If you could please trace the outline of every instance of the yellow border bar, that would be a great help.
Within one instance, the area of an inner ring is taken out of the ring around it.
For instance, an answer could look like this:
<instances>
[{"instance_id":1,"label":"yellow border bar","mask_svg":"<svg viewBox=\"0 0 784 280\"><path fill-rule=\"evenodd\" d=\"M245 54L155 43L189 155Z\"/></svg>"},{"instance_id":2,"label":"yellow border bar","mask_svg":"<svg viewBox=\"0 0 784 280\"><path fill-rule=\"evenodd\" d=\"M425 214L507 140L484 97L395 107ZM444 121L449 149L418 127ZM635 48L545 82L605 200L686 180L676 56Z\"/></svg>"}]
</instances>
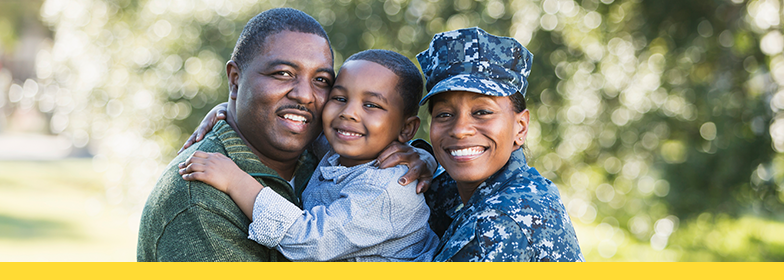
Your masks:
<instances>
[{"instance_id":1,"label":"yellow border bar","mask_svg":"<svg viewBox=\"0 0 784 280\"><path fill-rule=\"evenodd\" d=\"M154 279L229 279L233 280L258 279L311 279L315 280L338 279L398 279L402 280L417 279L486 279L490 280L503 279L601 279L606 280L617 279L621 280L638 279L753 279L759 277L774 277L784 271L784 263L0 263L3 279L135 279L139 280Z\"/></svg>"}]
</instances>

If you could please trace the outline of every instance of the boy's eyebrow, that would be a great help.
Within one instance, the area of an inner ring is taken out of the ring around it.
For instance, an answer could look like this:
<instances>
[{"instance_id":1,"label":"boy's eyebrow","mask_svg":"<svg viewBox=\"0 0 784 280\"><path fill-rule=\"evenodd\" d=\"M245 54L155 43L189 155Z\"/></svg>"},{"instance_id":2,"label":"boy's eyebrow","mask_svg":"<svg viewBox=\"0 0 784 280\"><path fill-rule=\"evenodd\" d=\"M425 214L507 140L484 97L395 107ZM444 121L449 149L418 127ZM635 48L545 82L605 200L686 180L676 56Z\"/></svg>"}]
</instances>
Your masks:
<instances>
[{"instance_id":1,"label":"boy's eyebrow","mask_svg":"<svg viewBox=\"0 0 784 280\"><path fill-rule=\"evenodd\" d=\"M388 101L382 94L370 91L367 91L363 93L366 95L370 95L382 100L383 102L388 104L389 103Z\"/></svg>"}]
</instances>

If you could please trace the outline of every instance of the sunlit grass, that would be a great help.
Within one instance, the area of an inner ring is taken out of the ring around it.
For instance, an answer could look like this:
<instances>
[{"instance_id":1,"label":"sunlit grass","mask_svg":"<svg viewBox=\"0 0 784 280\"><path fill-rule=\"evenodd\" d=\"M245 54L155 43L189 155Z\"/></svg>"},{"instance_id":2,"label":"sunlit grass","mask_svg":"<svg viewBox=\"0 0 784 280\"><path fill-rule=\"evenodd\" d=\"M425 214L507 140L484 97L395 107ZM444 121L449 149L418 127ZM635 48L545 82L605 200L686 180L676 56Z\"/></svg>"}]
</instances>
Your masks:
<instances>
[{"instance_id":1,"label":"sunlit grass","mask_svg":"<svg viewBox=\"0 0 784 280\"><path fill-rule=\"evenodd\" d=\"M135 261L136 230L139 220L132 221L131 217L137 217L127 210L109 205L105 201L101 174L93 171L91 159L71 159L59 161L8 161L0 162L0 234L0 261Z\"/></svg>"}]
</instances>

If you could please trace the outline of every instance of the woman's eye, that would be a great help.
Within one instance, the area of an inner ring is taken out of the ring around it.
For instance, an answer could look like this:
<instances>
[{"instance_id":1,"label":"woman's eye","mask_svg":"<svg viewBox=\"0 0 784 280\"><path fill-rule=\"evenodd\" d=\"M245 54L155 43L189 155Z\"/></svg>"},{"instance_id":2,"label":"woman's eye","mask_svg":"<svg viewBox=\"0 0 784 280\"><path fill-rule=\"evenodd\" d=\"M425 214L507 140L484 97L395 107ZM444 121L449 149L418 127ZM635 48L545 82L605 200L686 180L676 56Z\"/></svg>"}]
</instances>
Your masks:
<instances>
[{"instance_id":1,"label":"woman's eye","mask_svg":"<svg viewBox=\"0 0 784 280\"><path fill-rule=\"evenodd\" d=\"M488 110L477 110L477 111L473 113L476 115L486 115L493 114L493 112Z\"/></svg>"},{"instance_id":2,"label":"woman's eye","mask_svg":"<svg viewBox=\"0 0 784 280\"><path fill-rule=\"evenodd\" d=\"M445 118L450 117L453 115L449 113L439 113L435 115L435 118Z\"/></svg>"}]
</instances>

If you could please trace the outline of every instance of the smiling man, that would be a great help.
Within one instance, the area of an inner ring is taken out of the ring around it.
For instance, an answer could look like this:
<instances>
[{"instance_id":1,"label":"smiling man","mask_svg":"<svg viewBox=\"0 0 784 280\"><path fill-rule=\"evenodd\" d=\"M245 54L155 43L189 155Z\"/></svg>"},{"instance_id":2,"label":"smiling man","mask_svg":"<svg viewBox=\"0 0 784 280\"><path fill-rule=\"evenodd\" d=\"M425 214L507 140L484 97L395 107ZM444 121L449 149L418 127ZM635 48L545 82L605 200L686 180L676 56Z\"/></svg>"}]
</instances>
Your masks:
<instances>
[{"instance_id":1,"label":"smiling man","mask_svg":"<svg viewBox=\"0 0 784 280\"><path fill-rule=\"evenodd\" d=\"M229 96L227 120L218 122L204 139L183 152L171 162L157 183L145 206L141 222L137 252L137 261L286 261L282 255L247 238L250 221L227 195L203 183L185 181L180 177L178 165L197 150L224 154L262 183L296 204L318 161L317 157L305 148L318 137L321 130L321 110L334 79L332 51L325 31L312 17L298 10L283 8L262 12L249 21L240 35L231 58L226 67L229 84Z\"/></svg>"}]
</instances>

